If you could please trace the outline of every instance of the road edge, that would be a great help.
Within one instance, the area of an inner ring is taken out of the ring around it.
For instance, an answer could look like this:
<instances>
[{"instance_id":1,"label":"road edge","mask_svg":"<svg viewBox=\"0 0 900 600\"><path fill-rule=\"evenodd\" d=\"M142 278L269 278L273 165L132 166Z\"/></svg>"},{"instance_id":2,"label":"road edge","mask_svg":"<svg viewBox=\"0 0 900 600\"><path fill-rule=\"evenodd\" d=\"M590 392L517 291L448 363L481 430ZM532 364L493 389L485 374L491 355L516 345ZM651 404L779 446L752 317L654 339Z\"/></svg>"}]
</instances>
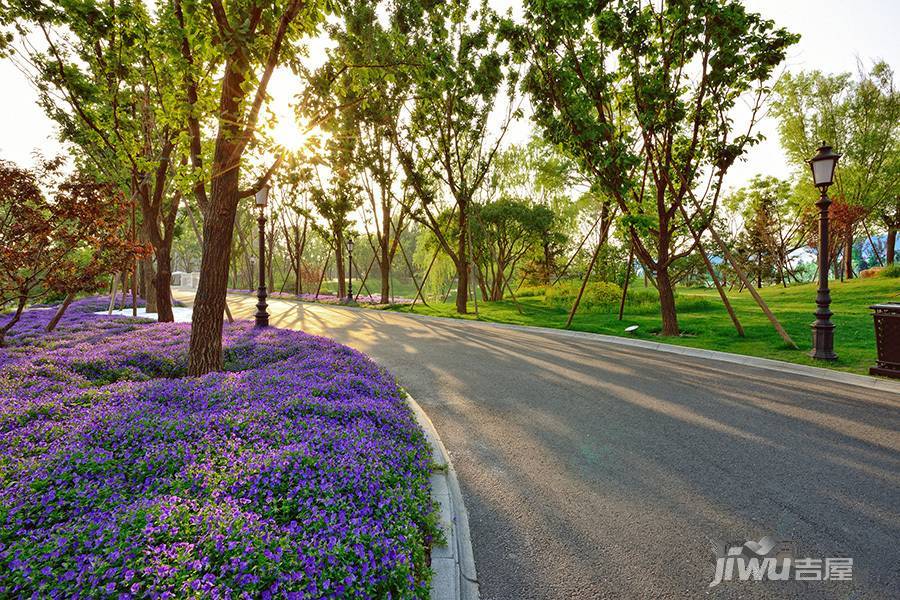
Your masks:
<instances>
[{"instance_id":1,"label":"road edge","mask_svg":"<svg viewBox=\"0 0 900 600\"><path fill-rule=\"evenodd\" d=\"M536 331L564 337L603 341L615 345L651 350L706 360L710 360L756 368L848 385L892 393L900 395L900 381L896 382L887 378L870 376L778 360L707 349L696 348L660 342L613 335L555 328L488 321L424 315L413 312L388 310L310 302L297 299L279 298L279 299L303 305L307 304L354 311L385 312L426 321L449 321L476 327L499 327L515 331L530 332Z\"/></svg>"},{"instance_id":2,"label":"road edge","mask_svg":"<svg viewBox=\"0 0 900 600\"><path fill-rule=\"evenodd\" d=\"M550 332L556 332L565 336L586 339L598 339L613 344L657 351L707 360L712 360L813 378L871 389L889 391L900 394L900 382L895 382L887 378L876 377L789 362L780 360L672 344L605 334L502 323L491 324L522 331L538 329Z\"/></svg>"},{"instance_id":3,"label":"road edge","mask_svg":"<svg viewBox=\"0 0 900 600\"><path fill-rule=\"evenodd\" d=\"M448 546L433 546L431 564L433 575L430 596L432 600L480 600L480 595L467 515L457 476L448 452L430 418L416 401L407 391L403 390L406 399L432 450L433 462L436 466L430 477L432 497L440 505L440 526L444 531Z\"/></svg>"},{"instance_id":4,"label":"road edge","mask_svg":"<svg viewBox=\"0 0 900 600\"><path fill-rule=\"evenodd\" d=\"M896 382L888 378L870 376L779 360L714 350L705 349L614 335L546 327L487 321L417 314L413 312L389 311L396 314L429 321L435 320L456 322L478 327L499 327L515 331L530 332L539 332L566 337L606 342L615 345L651 350L706 360L710 360L780 372L855 386L900 394L900 381ZM382 310L378 309L351 308L351 310Z\"/></svg>"}]
</instances>

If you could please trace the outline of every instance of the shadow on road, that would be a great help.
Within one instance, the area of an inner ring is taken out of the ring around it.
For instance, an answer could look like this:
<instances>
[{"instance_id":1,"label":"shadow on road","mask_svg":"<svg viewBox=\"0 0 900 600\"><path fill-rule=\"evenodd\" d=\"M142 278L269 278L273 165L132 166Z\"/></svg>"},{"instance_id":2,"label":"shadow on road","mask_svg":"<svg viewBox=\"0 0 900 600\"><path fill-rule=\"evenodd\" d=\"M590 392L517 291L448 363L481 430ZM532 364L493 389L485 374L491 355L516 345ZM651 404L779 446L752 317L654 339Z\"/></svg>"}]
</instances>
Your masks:
<instances>
[{"instance_id":1,"label":"shadow on road","mask_svg":"<svg viewBox=\"0 0 900 600\"><path fill-rule=\"evenodd\" d=\"M477 568L484 598L672 598L704 595L713 576L712 542L757 540L765 534L799 543L801 557L854 557L854 581L825 583L724 583L713 591L716 598L820 597L900 598L900 400L873 391L756 369L538 332L526 332L455 320L426 320L406 315L279 301L272 301L272 324L327 335L367 353L394 373L431 416L457 467L471 521ZM241 299L235 314L253 306Z\"/></svg>"}]
</instances>

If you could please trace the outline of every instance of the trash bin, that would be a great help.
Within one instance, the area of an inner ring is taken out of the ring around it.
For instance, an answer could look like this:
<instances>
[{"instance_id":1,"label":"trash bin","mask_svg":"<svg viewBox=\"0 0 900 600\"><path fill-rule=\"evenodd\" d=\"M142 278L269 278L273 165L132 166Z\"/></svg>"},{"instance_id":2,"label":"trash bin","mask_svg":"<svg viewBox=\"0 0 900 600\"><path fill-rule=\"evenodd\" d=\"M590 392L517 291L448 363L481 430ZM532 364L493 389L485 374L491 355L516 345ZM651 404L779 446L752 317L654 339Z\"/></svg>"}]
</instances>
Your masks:
<instances>
[{"instance_id":1,"label":"trash bin","mask_svg":"<svg viewBox=\"0 0 900 600\"><path fill-rule=\"evenodd\" d=\"M870 368L870 374L896 378L900 378L900 303L885 303L871 306L873 312L877 352L876 366Z\"/></svg>"}]
</instances>

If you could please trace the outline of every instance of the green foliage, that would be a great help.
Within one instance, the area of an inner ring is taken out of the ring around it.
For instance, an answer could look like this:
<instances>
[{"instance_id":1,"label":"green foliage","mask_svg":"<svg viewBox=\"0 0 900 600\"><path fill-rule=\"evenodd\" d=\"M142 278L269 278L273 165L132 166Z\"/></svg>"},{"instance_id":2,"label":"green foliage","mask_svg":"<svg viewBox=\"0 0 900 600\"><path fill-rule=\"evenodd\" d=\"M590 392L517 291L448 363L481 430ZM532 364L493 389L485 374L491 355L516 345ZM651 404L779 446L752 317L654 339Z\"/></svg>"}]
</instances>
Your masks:
<instances>
[{"instance_id":1,"label":"green foliage","mask_svg":"<svg viewBox=\"0 0 900 600\"><path fill-rule=\"evenodd\" d=\"M514 56L528 66L523 82L534 107L533 117L547 141L559 147L579 165L581 172L617 205L641 262L656 273L663 305L671 305L672 292L669 267L692 251L692 240L683 220L686 213L697 233L706 230L726 171L759 137L750 132L732 136L733 121L727 116L746 92L754 92L757 110L767 88L765 83L798 38L734 1L693 0L682 2L649 3L637 0L608 3L585 0L524 0L524 24L506 20L501 27ZM707 187L713 191L699 203L687 202L689 190ZM664 312L666 335L679 332L673 311ZM701 172L711 176L707 183L699 180Z\"/></svg>"},{"instance_id":2,"label":"green foliage","mask_svg":"<svg viewBox=\"0 0 900 600\"><path fill-rule=\"evenodd\" d=\"M533 297L544 296L548 286L540 285L523 285L515 292L517 298L529 298Z\"/></svg>"},{"instance_id":3,"label":"green foliage","mask_svg":"<svg viewBox=\"0 0 900 600\"><path fill-rule=\"evenodd\" d=\"M897 175L900 171L900 95L894 85L893 72L885 62L879 61L873 64L868 73L861 70L856 79L849 73L830 75L815 71L794 74L788 73L779 80L773 111L779 122L779 134L783 148L797 171L798 180L812 189L807 162L821 142L825 141L842 154L836 174L836 181L831 193L852 205L858 205L883 216L890 212L900 220L900 179Z\"/></svg>"},{"instance_id":4,"label":"green foliage","mask_svg":"<svg viewBox=\"0 0 900 600\"><path fill-rule=\"evenodd\" d=\"M892 266L886 267L880 271L878 275L881 277L890 278L896 278L900 277L900 265L894 263Z\"/></svg>"},{"instance_id":5,"label":"green foliage","mask_svg":"<svg viewBox=\"0 0 900 600\"><path fill-rule=\"evenodd\" d=\"M499 200L474 208L472 230L473 250L481 275L481 282L488 299L501 300L507 290L507 283L515 274L519 261L537 248L552 244L561 234L553 230L555 221L554 215L550 209L541 205L532 205L520 199L501 196Z\"/></svg>"},{"instance_id":6,"label":"green foliage","mask_svg":"<svg viewBox=\"0 0 900 600\"><path fill-rule=\"evenodd\" d=\"M578 308L586 310L609 309L617 306L621 298L622 290L617 284L601 281L590 281L586 287ZM547 305L559 308L570 308L577 296L581 286L581 282L576 280L563 280L547 288L544 297L544 301Z\"/></svg>"},{"instance_id":7,"label":"green foliage","mask_svg":"<svg viewBox=\"0 0 900 600\"><path fill-rule=\"evenodd\" d=\"M815 224L815 214L809 210L815 202L798 202L798 196L788 181L769 176L756 175L748 184L727 197L723 203L732 216L731 222L722 226L727 239L735 222L741 225L730 245L733 253L739 257L750 278L761 284L765 281L779 283L796 279L790 256L809 242L808 232ZM813 188L809 186L802 186L803 191Z\"/></svg>"}]
</instances>

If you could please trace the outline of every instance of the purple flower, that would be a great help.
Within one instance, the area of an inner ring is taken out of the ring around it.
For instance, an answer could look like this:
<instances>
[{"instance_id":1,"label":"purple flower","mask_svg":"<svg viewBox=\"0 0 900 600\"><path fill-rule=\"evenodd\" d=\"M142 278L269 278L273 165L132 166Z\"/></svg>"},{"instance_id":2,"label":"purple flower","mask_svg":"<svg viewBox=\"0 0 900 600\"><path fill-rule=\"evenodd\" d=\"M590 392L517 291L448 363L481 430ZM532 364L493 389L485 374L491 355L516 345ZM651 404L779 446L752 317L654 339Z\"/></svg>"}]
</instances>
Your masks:
<instances>
[{"instance_id":1,"label":"purple flower","mask_svg":"<svg viewBox=\"0 0 900 600\"><path fill-rule=\"evenodd\" d=\"M0 502L0 591L14 595L90 596L114 593L119 582L133 596L160 598L199 595L210 598L271 597L317 597L336 593L356 597L428 597L426 541L437 535L428 516L435 510L427 487L431 453L393 378L362 354L323 338L272 328L260 331L246 321L225 326L223 344L227 372L184 378L190 326L94 315L108 301L98 298L75 301L53 334L43 332L53 310L28 310L0 353Z\"/></svg>"}]
</instances>

